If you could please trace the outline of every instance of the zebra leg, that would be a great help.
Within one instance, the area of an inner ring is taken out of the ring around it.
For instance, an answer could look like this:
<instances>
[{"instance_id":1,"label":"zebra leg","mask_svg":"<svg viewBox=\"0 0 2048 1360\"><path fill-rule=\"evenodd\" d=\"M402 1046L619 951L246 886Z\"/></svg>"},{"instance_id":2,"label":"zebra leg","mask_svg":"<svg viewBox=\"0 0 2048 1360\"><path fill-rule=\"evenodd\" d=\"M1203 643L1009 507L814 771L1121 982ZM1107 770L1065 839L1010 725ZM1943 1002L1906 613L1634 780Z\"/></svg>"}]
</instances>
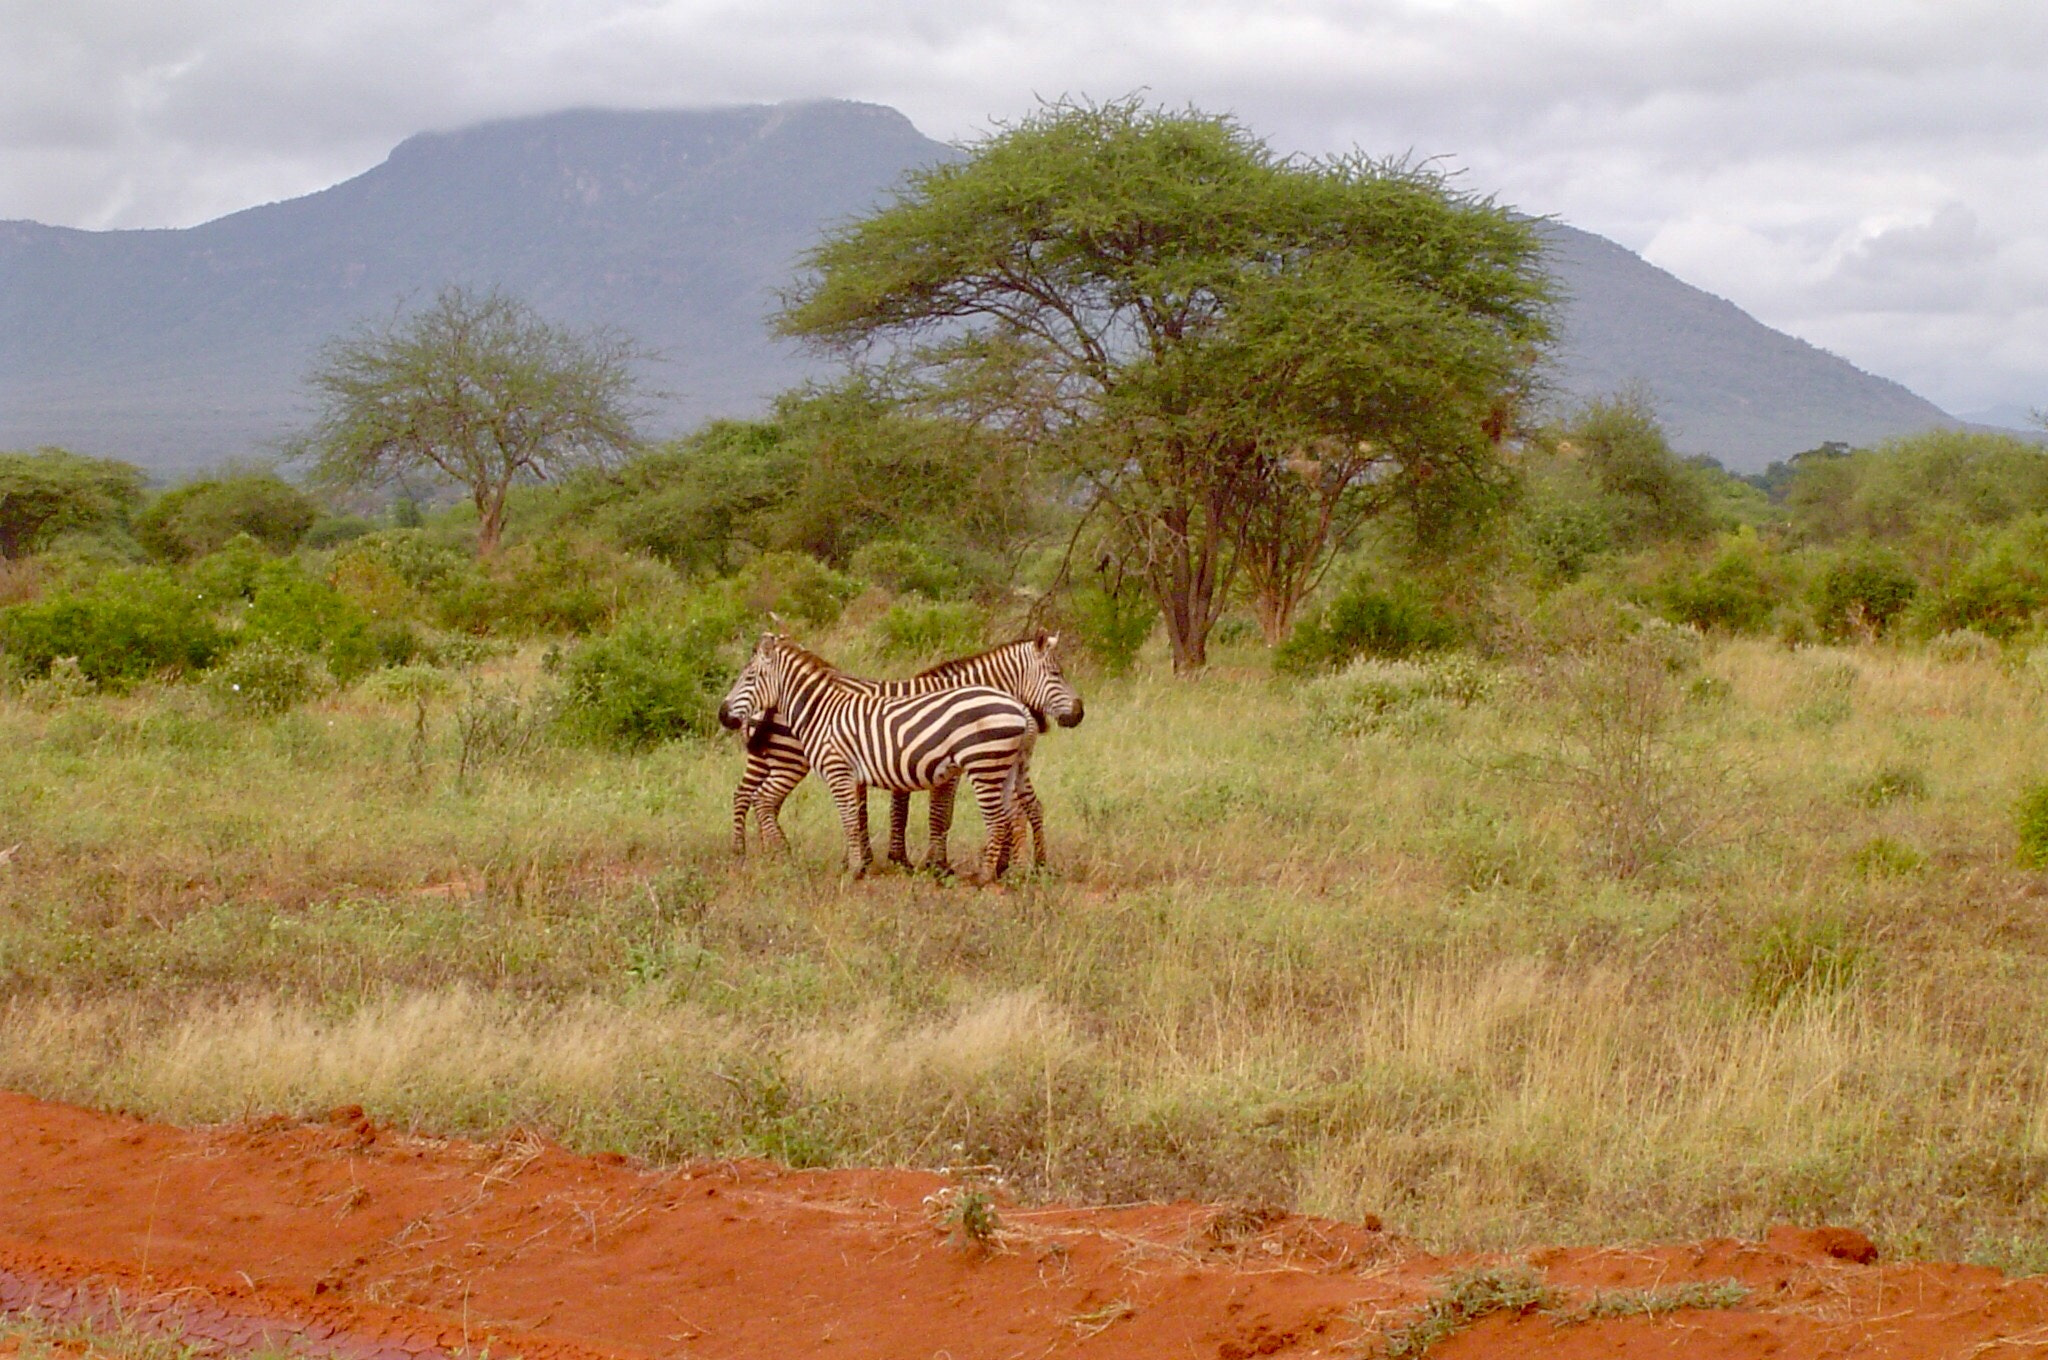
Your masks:
<instances>
[{"instance_id":1,"label":"zebra leg","mask_svg":"<svg viewBox=\"0 0 2048 1360\"><path fill-rule=\"evenodd\" d=\"M920 866L920 870L941 875L950 875L952 871L948 847L948 839L959 783L958 778L933 786L929 795L928 842L926 854Z\"/></svg>"},{"instance_id":2,"label":"zebra leg","mask_svg":"<svg viewBox=\"0 0 2048 1360\"><path fill-rule=\"evenodd\" d=\"M746 824L749 813L752 809L756 790L749 782L753 772L751 766L733 794L732 808L731 850L735 857L744 858L747 846L746 837Z\"/></svg>"},{"instance_id":3,"label":"zebra leg","mask_svg":"<svg viewBox=\"0 0 2048 1360\"><path fill-rule=\"evenodd\" d=\"M909 815L910 795L908 791L891 791L891 817L888 862L909 869L911 865L907 849L907 824Z\"/></svg>"},{"instance_id":4,"label":"zebra leg","mask_svg":"<svg viewBox=\"0 0 2048 1360\"><path fill-rule=\"evenodd\" d=\"M848 872L856 879L864 877L872 861L872 854L867 832L866 818L867 786L857 780L851 768L841 760L834 760L829 765L821 763L817 770L825 780L837 807L845 836Z\"/></svg>"},{"instance_id":5,"label":"zebra leg","mask_svg":"<svg viewBox=\"0 0 2048 1360\"><path fill-rule=\"evenodd\" d=\"M1015 830L1016 794L1014 786L1015 771L991 772L976 776L974 782L976 799L988 827L989 838L984 854L980 883L992 884L998 881L1009 863Z\"/></svg>"},{"instance_id":6,"label":"zebra leg","mask_svg":"<svg viewBox=\"0 0 2048 1360\"><path fill-rule=\"evenodd\" d=\"M1034 870L1044 868L1047 863L1047 856L1042 808L1027 775L1020 780L1018 790L1018 800L1029 823L1032 835L1033 863Z\"/></svg>"},{"instance_id":7,"label":"zebra leg","mask_svg":"<svg viewBox=\"0 0 2048 1360\"><path fill-rule=\"evenodd\" d=\"M779 824L779 811L788 798L800 784L808 769L774 765L769 769L754 796L753 808L763 848L785 854L790 847Z\"/></svg>"}]
</instances>

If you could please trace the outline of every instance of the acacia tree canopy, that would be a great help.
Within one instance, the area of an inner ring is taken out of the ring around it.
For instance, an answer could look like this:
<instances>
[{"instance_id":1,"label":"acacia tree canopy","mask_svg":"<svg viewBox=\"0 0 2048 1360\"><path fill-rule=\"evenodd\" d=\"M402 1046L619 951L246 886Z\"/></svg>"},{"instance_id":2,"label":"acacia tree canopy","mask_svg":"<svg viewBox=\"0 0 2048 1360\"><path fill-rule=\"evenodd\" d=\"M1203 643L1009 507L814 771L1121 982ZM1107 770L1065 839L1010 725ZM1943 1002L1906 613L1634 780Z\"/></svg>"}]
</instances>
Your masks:
<instances>
[{"instance_id":1,"label":"acacia tree canopy","mask_svg":"<svg viewBox=\"0 0 2048 1360\"><path fill-rule=\"evenodd\" d=\"M501 292L444 288L433 305L380 329L368 329L325 345L308 381L322 403L322 412L303 444L317 479L334 486L382 485L410 474L442 475L467 488L479 515L478 552L494 553L502 531L507 493L516 482L545 480L577 467L608 463L635 448L632 362L643 354L632 340L606 327L583 333L550 323L524 302Z\"/></svg>"},{"instance_id":2,"label":"acacia tree canopy","mask_svg":"<svg viewBox=\"0 0 2048 1360\"><path fill-rule=\"evenodd\" d=\"M141 499L142 469L121 462L87 457L56 448L44 448L32 453L0 452L0 559L21 557L35 551L63 531L121 522Z\"/></svg>"},{"instance_id":3,"label":"acacia tree canopy","mask_svg":"<svg viewBox=\"0 0 2048 1360\"><path fill-rule=\"evenodd\" d=\"M1241 571L1283 616L1312 584L1334 550L1365 516L1406 504L1422 523L1495 475L1495 439L1547 334L1548 287L1533 226L1490 202L1457 192L1430 167L1355 156L1322 161L1280 158L1227 117L1152 109L1131 99L1102 105L1058 103L977 145L968 160L915 173L894 204L829 236L807 259L813 275L785 301L780 329L902 382L912 399L1029 440L1087 482L1166 618L1177 671L1200 669L1209 632Z\"/></svg>"}]
</instances>

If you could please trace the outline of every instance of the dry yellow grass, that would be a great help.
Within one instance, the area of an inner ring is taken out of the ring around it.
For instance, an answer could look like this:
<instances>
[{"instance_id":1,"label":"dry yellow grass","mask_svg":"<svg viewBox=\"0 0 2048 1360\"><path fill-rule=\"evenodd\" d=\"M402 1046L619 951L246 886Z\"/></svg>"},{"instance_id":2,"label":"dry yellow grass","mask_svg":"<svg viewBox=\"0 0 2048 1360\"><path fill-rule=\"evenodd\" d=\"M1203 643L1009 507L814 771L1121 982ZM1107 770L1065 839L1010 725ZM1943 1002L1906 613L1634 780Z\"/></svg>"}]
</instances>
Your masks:
<instances>
[{"instance_id":1,"label":"dry yellow grass","mask_svg":"<svg viewBox=\"0 0 2048 1360\"><path fill-rule=\"evenodd\" d=\"M730 863L723 846L736 751L688 742L631 758L551 746L455 781L451 698L435 701L426 748L414 749L412 707L355 691L270 722L228 722L182 691L33 705L0 700L0 847L23 847L0 873L0 1082L185 1120L362 1103L383 1117L458 1132L536 1123L574 1142L662 1156L750 1151L796 1160L995 1164L1028 1192L1107 1197L1190 1194L1276 1199L1339 1215L1374 1212L1440 1245L1753 1231L1781 1217L1852 1219L1898 1246L2048 1269L2048 897L2012 860L2011 800L2048 770L2044 690L2023 670L1880 649L1784 649L1745 642L1711 648L1649 740L1685 781L1659 852L1619 879L1568 773L1588 721L1569 695L1507 669L1475 703L1407 699L1350 737L1317 728L1302 687L1271 681L1248 653L1195 686L1151 675L1089 688L1089 722L1041 742L1036 768L1058 872L988 893L893 877L853 886L836 873L836 823L816 790L792 803L793 861ZM963 808L961 853L981 831ZM528 656L506 673L537 684Z\"/></svg>"}]
</instances>

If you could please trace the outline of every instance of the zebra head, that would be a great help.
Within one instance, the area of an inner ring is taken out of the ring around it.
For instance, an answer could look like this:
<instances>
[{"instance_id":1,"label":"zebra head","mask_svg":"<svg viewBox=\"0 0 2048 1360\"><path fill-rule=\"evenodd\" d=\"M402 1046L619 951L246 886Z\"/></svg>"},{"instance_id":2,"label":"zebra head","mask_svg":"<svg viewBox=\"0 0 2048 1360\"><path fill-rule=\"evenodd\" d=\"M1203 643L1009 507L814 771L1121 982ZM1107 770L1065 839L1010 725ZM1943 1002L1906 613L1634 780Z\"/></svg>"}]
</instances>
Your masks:
<instances>
[{"instance_id":1,"label":"zebra head","mask_svg":"<svg viewBox=\"0 0 2048 1360\"><path fill-rule=\"evenodd\" d=\"M719 707L718 718L721 725L729 729L743 729L750 741L780 702L782 667L781 637L771 632L764 633Z\"/></svg>"},{"instance_id":2,"label":"zebra head","mask_svg":"<svg viewBox=\"0 0 2048 1360\"><path fill-rule=\"evenodd\" d=\"M1063 673L1058 660L1058 634L1041 632L1027 641L1021 650L1022 669L1017 697L1035 711L1050 717L1064 728L1080 725L1084 716L1083 701Z\"/></svg>"}]
</instances>

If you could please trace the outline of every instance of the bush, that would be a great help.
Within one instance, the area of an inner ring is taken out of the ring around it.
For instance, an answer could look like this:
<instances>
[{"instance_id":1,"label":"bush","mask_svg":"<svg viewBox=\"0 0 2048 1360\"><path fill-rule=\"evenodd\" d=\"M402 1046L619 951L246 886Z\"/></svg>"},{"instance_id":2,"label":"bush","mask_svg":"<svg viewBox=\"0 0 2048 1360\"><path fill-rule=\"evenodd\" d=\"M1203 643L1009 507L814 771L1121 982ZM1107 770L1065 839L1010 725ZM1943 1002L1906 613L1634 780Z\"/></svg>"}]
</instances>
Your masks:
<instances>
[{"instance_id":1,"label":"bush","mask_svg":"<svg viewBox=\"0 0 2048 1360\"><path fill-rule=\"evenodd\" d=\"M373 566L391 574L414 591L431 592L449 583L473 564L461 549L433 538L420 528L400 528L372 533L355 540L336 557L331 572L337 576ZM366 580L377 578L366 572Z\"/></svg>"},{"instance_id":2,"label":"bush","mask_svg":"<svg viewBox=\"0 0 2048 1360\"><path fill-rule=\"evenodd\" d=\"M823 627L837 620L846 602L858 591L858 582L809 556L794 552L777 552L759 557L740 576L746 601L753 609Z\"/></svg>"},{"instance_id":3,"label":"bush","mask_svg":"<svg viewBox=\"0 0 2048 1360\"><path fill-rule=\"evenodd\" d=\"M558 664L563 690L559 721L570 734L595 745L633 750L685 735L715 735L717 707L737 668L725 653L747 617L715 598L698 606L682 624L647 612L629 616L607 635L586 641L562 656Z\"/></svg>"},{"instance_id":4,"label":"bush","mask_svg":"<svg viewBox=\"0 0 2048 1360\"><path fill-rule=\"evenodd\" d=\"M334 588L306 574L293 563L275 563L261 573L255 585L244 628L246 637L304 654L322 655L336 679L347 683L386 660L378 639L372 636L369 619Z\"/></svg>"},{"instance_id":5,"label":"bush","mask_svg":"<svg viewBox=\"0 0 2048 1360\"><path fill-rule=\"evenodd\" d=\"M2020 864L2031 869L2048 869L2048 781L2031 787L2016 803L2014 814L2018 839L2017 857Z\"/></svg>"},{"instance_id":6,"label":"bush","mask_svg":"<svg viewBox=\"0 0 2048 1360\"><path fill-rule=\"evenodd\" d=\"M1098 581L1089 583L1070 592L1065 603L1071 631L1080 646L1110 675L1121 675L1128 672L1157 624L1159 612L1156 602L1147 593L1128 586L1116 591Z\"/></svg>"},{"instance_id":7,"label":"bush","mask_svg":"<svg viewBox=\"0 0 2048 1360\"><path fill-rule=\"evenodd\" d=\"M319 517L318 507L306 495L273 474L243 474L191 483L160 496L135 519L135 536L151 554L165 561L182 562L214 552L238 534L248 534L273 553L287 552L298 545Z\"/></svg>"},{"instance_id":8,"label":"bush","mask_svg":"<svg viewBox=\"0 0 2048 1360\"><path fill-rule=\"evenodd\" d=\"M593 633L632 609L644 608L680 584L672 571L658 562L596 543L551 539L538 544L520 543L445 579L434 589L433 603L443 625L472 633L520 636Z\"/></svg>"},{"instance_id":9,"label":"bush","mask_svg":"<svg viewBox=\"0 0 2048 1360\"><path fill-rule=\"evenodd\" d=\"M901 540L889 539L870 543L854 552L849 562L850 574L859 579L879 584L897 594L916 594L932 599L945 599L959 592L965 582L961 572L925 547Z\"/></svg>"},{"instance_id":10,"label":"bush","mask_svg":"<svg viewBox=\"0 0 2048 1360\"><path fill-rule=\"evenodd\" d=\"M1838 639L1862 633L1881 634L1913 601L1920 587L1917 577L1895 553L1881 547L1865 546L1835 559L1821 574L1814 588L1814 610L1823 635Z\"/></svg>"},{"instance_id":11,"label":"bush","mask_svg":"<svg viewBox=\"0 0 2048 1360\"><path fill-rule=\"evenodd\" d=\"M1669 619L1705 630L1739 633L1756 633L1768 626L1783 591L1771 576L1766 550L1752 528L1726 537L1712 560L1702 569L1681 569L1668 575L1653 592L1660 611Z\"/></svg>"},{"instance_id":12,"label":"bush","mask_svg":"<svg viewBox=\"0 0 2048 1360\"><path fill-rule=\"evenodd\" d=\"M935 661L972 653L983 644L983 620L978 611L968 604L955 602L935 602L913 599L895 603L878 623L882 653L896 660Z\"/></svg>"},{"instance_id":13,"label":"bush","mask_svg":"<svg viewBox=\"0 0 2048 1360\"><path fill-rule=\"evenodd\" d=\"M241 646L206 676L206 689L228 710L264 717L275 716L296 707L322 690L324 679L308 652L274 640L262 639Z\"/></svg>"},{"instance_id":14,"label":"bush","mask_svg":"<svg viewBox=\"0 0 2048 1360\"><path fill-rule=\"evenodd\" d=\"M1360 656L1397 659L1450 646L1457 641L1457 628L1409 586L1401 585L1390 591L1382 590L1369 573L1360 573L1320 612L1298 624L1289 639L1276 651L1275 664L1285 674L1307 674L1335 669Z\"/></svg>"},{"instance_id":15,"label":"bush","mask_svg":"<svg viewBox=\"0 0 2048 1360\"><path fill-rule=\"evenodd\" d=\"M118 688L158 672L182 675L203 669L230 644L196 593L159 568L111 571L87 591L55 595L0 611L0 646L29 676L44 676L59 657L75 657L80 673L98 685Z\"/></svg>"},{"instance_id":16,"label":"bush","mask_svg":"<svg viewBox=\"0 0 2048 1360\"><path fill-rule=\"evenodd\" d=\"M1496 684L1494 675L1468 657L1453 656L1425 662L1360 658L1337 674L1318 678L1305 687L1304 699L1312 723L1319 729L1343 735L1355 735L1380 729L1396 719L1428 717L1450 707L1465 708L1490 696Z\"/></svg>"},{"instance_id":17,"label":"bush","mask_svg":"<svg viewBox=\"0 0 2048 1360\"><path fill-rule=\"evenodd\" d=\"M378 525L373 521L359 516L346 515L342 516L324 516L311 525L301 541L301 546L311 549L328 549L352 542L376 531Z\"/></svg>"},{"instance_id":18,"label":"bush","mask_svg":"<svg viewBox=\"0 0 2048 1360\"><path fill-rule=\"evenodd\" d=\"M1766 1009L1837 993L1851 985L1865 969L1868 954L1843 919L1833 914L1809 916L1784 913L1759 932L1744 954L1747 995L1752 1002Z\"/></svg>"},{"instance_id":19,"label":"bush","mask_svg":"<svg viewBox=\"0 0 2048 1360\"><path fill-rule=\"evenodd\" d=\"M2016 522L1991 537L1976 551L1928 609L1923 623L1931 630L1971 629L2003 642L2022 632L2048 603L2048 516L2036 515Z\"/></svg>"}]
</instances>

